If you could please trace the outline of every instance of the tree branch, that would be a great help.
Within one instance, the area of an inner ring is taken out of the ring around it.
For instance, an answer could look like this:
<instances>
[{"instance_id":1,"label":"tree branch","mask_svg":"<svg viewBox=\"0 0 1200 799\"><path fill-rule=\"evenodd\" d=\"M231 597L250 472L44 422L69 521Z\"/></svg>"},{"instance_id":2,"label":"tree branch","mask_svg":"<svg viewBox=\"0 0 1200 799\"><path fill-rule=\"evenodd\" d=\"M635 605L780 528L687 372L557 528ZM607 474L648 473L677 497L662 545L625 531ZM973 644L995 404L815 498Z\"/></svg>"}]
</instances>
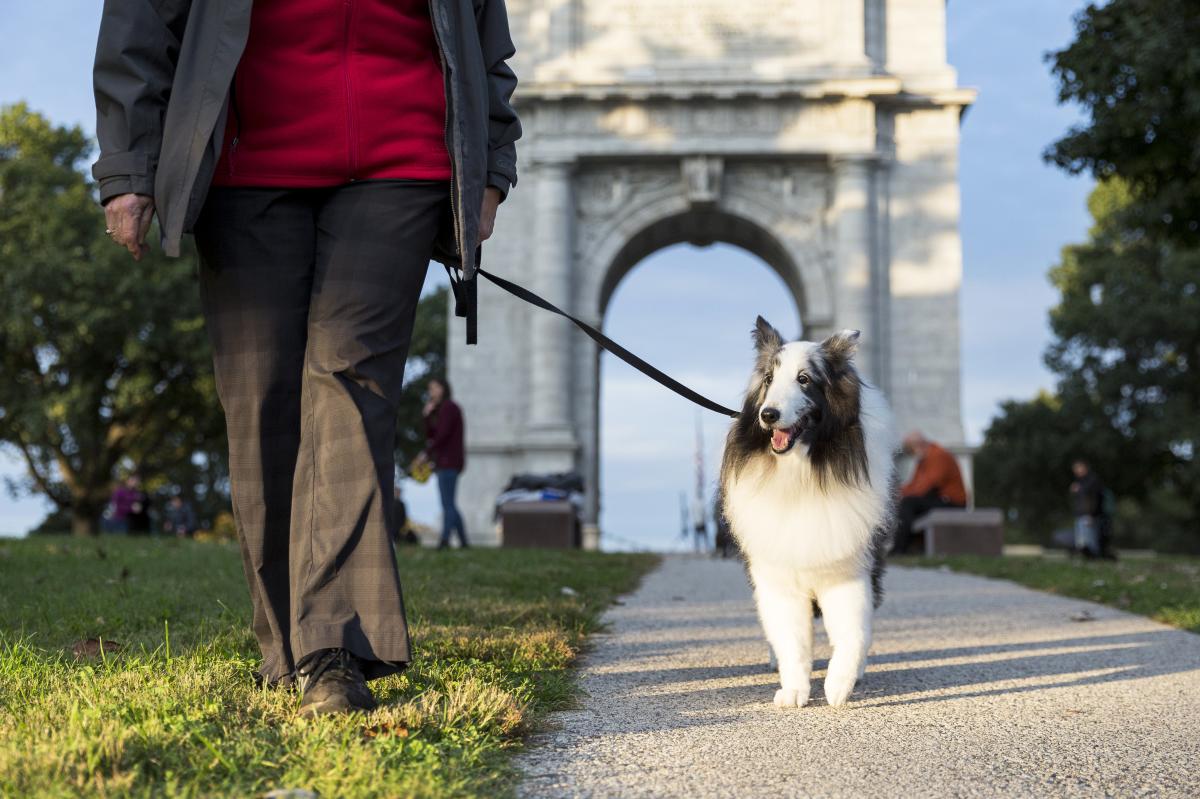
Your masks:
<instances>
[{"instance_id":1,"label":"tree branch","mask_svg":"<svg viewBox=\"0 0 1200 799\"><path fill-rule=\"evenodd\" d=\"M44 495L62 509L69 507L70 503L58 495L48 477L42 474L39 470L35 459L27 444L23 440L17 439L14 444L21 453L34 483Z\"/></svg>"}]
</instances>

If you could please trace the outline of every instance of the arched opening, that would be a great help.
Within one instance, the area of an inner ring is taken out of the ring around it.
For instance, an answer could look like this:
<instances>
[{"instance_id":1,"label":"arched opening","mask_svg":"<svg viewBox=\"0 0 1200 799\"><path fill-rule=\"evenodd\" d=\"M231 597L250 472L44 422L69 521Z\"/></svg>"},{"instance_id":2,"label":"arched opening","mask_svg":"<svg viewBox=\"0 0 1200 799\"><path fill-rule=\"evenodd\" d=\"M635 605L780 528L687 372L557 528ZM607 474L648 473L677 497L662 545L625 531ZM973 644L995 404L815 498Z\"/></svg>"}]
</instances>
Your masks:
<instances>
[{"instance_id":1,"label":"arched opening","mask_svg":"<svg viewBox=\"0 0 1200 799\"><path fill-rule=\"evenodd\" d=\"M752 361L751 331L756 316L762 314L789 337L801 333L802 296L798 277L788 258L767 234L731 237L728 223L720 228L701 215L681 225L678 217L652 227L630 240L606 276L601 305L606 332L687 385L730 407L738 407ZM600 359L598 441L601 547L607 549L691 549L694 539L682 536L685 513L693 523L697 476L697 436L702 440L704 509L710 543L714 529L711 508L728 419L694 406L605 352ZM711 231L722 243L698 247L689 231ZM758 230L748 225L740 229L748 234Z\"/></svg>"},{"instance_id":2,"label":"arched opening","mask_svg":"<svg viewBox=\"0 0 1200 799\"><path fill-rule=\"evenodd\" d=\"M665 217L647 226L629 238L615 255L600 287L599 308L602 315L606 312L617 286L633 268L653 253L676 244L685 242L698 249L707 247L718 241L736 246L759 256L782 280L800 308L805 307L806 294L801 279L801 272L788 250L767 230L743 217L713 208L701 208Z\"/></svg>"}]
</instances>

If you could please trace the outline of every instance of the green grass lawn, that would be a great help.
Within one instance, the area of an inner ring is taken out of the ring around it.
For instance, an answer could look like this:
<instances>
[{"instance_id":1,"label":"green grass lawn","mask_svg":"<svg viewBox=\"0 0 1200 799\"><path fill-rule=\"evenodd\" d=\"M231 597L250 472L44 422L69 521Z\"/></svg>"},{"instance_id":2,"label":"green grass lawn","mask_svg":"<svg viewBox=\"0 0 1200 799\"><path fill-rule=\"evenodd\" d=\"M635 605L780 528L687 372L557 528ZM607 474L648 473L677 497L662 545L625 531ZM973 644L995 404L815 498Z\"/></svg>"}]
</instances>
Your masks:
<instances>
[{"instance_id":1,"label":"green grass lawn","mask_svg":"<svg viewBox=\"0 0 1200 799\"><path fill-rule=\"evenodd\" d=\"M1200 558L1162 555L1151 559L1131 559L1114 562L1073 560L1033 557L1006 557L994 558L967 556L928 558L906 557L896 559L897 564L918 567L947 567L953 570L1010 580L1037 589L1066 596L1090 600L1153 618L1160 622L1194 632L1200 632Z\"/></svg>"},{"instance_id":2,"label":"green grass lawn","mask_svg":"<svg viewBox=\"0 0 1200 799\"><path fill-rule=\"evenodd\" d=\"M382 707L370 714L305 720L294 716L299 697L293 690L256 688L250 677L258 656L249 628L249 603L236 547L223 544L106 538L93 541L41 538L0 543L0 796L254 796L276 788L305 788L327 797L428 797L504 795L514 783L508 755L545 712L569 706L575 697L570 666L601 613L617 595L631 590L655 561L651 556L527 550L401 551L400 566L415 651L415 662L402 674L372 683ZM72 645L90 637L116 642L120 651L75 659Z\"/></svg>"}]
</instances>

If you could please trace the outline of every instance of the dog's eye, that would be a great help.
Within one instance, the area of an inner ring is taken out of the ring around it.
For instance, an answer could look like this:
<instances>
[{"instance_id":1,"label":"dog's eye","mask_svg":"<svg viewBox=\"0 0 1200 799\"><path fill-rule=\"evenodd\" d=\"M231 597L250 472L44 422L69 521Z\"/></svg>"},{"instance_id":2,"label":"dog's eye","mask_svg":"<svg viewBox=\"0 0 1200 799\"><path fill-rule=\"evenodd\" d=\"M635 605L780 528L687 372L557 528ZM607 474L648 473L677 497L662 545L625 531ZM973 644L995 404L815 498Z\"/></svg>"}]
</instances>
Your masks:
<instances>
[{"instance_id":1,"label":"dog's eye","mask_svg":"<svg viewBox=\"0 0 1200 799\"><path fill-rule=\"evenodd\" d=\"M764 376L763 381L765 385L771 385L773 378L773 372L767 372Z\"/></svg>"},{"instance_id":2,"label":"dog's eye","mask_svg":"<svg viewBox=\"0 0 1200 799\"><path fill-rule=\"evenodd\" d=\"M808 375L803 372L798 374L797 378L797 382L802 386L807 386L811 381Z\"/></svg>"}]
</instances>

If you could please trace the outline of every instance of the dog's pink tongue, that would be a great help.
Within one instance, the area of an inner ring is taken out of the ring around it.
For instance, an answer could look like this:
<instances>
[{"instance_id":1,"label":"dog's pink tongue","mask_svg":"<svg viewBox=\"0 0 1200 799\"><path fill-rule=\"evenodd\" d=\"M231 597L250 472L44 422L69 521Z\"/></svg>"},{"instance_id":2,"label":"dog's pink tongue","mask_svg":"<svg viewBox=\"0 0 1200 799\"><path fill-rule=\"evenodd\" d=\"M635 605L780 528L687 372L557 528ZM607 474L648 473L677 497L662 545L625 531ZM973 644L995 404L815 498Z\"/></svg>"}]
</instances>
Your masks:
<instances>
[{"instance_id":1,"label":"dog's pink tongue","mask_svg":"<svg viewBox=\"0 0 1200 799\"><path fill-rule=\"evenodd\" d=\"M773 431L772 438L772 445L774 449L781 450L787 448L790 440L790 432L787 430L781 430L777 429Z\"/></svg>"}]
</instances>

